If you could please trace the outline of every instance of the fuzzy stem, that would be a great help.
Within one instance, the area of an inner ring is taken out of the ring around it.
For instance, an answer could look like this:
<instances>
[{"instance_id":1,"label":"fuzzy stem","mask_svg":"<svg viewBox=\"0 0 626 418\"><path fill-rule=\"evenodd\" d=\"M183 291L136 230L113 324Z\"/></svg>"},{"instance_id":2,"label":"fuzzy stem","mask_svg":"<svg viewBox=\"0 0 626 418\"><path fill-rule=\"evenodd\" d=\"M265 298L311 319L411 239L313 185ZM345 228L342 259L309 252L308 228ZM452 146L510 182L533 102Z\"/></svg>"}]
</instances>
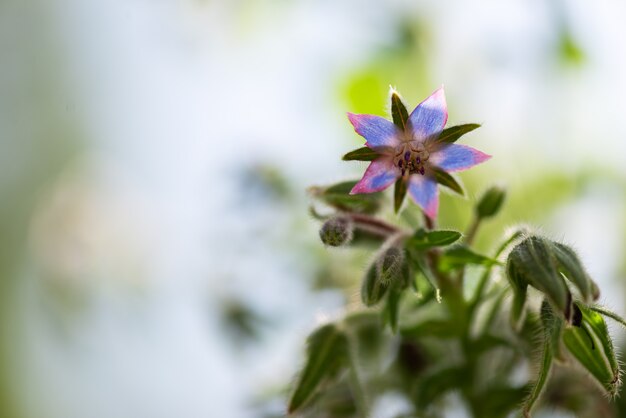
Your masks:
<instances>
[{"instance_id":1,"label":"fuzzy stem","mask_svg":"<svg viewBox=\"0 0 626 418\"><path fill-rule=\"evenodd\" d=\"M399 228L393 225L379 219L363 214L349 212L344 215L348 217L358 226L369 228L370 227L374 229L374 230L383 231L389 234L395 234L403 231Z\"/></svg>"}]
</instances>

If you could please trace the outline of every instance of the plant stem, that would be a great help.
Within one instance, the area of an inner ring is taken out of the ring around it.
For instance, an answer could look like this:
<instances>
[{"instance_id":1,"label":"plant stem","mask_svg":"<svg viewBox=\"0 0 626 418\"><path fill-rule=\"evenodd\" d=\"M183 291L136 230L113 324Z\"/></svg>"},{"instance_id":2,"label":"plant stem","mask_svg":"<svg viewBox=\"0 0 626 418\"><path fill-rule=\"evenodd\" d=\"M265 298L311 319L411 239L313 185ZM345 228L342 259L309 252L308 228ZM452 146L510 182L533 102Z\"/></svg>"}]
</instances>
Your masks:
<instances>
[{"instance_id":1,"label":"plant stem","mask_svg":"<svg viewBox=\"0 0 626 418\"><path fill-rule=\"evenodd\" d=\"M481 220L482 219L475 215L465 235L465 243L469 246L472 244L474 239L481 224Z\"/></svg>"},{"instance_id":2,"label":"plant stem","mask_svg":"<svg viewBox=\"0 0 626 418\"><path fill-rule=\"evenodd\" d=\"M404 231L399 228L382 220L373 217L368 215L350 212L345 214L345 216L349 217L357 226L364 227L369 230L377 231L387 235L400 233Z\"/></svg>"}]
</instances>

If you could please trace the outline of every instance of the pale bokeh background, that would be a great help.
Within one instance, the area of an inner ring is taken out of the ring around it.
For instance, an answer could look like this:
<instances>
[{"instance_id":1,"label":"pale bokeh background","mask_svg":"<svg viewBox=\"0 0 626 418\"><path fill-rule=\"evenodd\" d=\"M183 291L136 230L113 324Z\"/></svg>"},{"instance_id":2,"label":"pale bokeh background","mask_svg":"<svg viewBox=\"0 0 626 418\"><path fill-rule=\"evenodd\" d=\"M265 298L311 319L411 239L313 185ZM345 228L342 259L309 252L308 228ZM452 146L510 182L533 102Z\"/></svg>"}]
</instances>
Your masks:
<instances>
[{"instance_id":1,"label":"pale bokeh background","mask_svg":"<svg viewBox=\"0 0 626 418\"><path fill-rule=\"evenodd\" d=\"M316 223L307 216L306 186L358 176L365 166L340 162L341 154L361 144L345 118L345 111L385 114L388 85L393 84L413 106L443 83L446 87L451 123L478 122L484 126L463 140L495 156L490 162L463 176L472 200L484 183L503 182L511 187L508 215L484 230L488 234L514 222L534 222L551 235L576 245L604 292L605 302L625 314L624 293L626 218L626 132L624 98L626 94L626 6L619 2L539 1L484 2L179 0L82 1L4 0L0 5L0 201L2 359L1 416L22 418L187 417L248 417L281 415L281 397L300 363L304 337L320 320L340 315L347 298L336 286L320 284L321 263L340 264L345 252L332 256L317 243ZM446 197L441 222L450 225L466 219L469 202ZM394 408L378 407L382 418Z\"/></svg>"}]
</instances>

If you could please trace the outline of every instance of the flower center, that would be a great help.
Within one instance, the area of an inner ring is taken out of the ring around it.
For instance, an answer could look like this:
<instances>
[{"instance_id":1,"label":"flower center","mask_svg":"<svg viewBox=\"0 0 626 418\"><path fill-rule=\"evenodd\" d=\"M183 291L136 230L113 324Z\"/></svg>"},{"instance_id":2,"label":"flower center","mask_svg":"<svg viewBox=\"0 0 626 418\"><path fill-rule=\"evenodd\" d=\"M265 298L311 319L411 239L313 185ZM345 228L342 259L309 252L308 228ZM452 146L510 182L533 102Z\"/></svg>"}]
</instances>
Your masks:
<instances>
[{"instance_id":1,"label":"flower center","mask_svg":"<svg viewBox=\"0 0 626 418\"><path fill-rule=\"evenodd\" d=\"M403 177L408 177L408 175L417 173L423 175L425 174L424 164L428 161L430 155L422 142L410 141L411 142L406 142L397 147L394 156L394 163L401 171Z\"/></svg>"}]
</instances>

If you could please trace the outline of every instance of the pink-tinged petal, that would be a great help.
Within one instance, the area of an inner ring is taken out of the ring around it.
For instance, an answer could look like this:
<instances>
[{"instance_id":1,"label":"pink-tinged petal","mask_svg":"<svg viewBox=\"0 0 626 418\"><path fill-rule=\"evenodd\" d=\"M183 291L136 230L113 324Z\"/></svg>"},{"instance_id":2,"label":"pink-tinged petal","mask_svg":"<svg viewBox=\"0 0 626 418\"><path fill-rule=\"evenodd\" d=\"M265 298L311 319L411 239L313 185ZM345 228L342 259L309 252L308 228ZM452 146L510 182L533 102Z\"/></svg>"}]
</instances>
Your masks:
<instances>
[{"instance_id":1,"label":"pink-tinged petal","mask_svg":"<svg viewBox=\"0 0 626 418\"><path fill-rule=\"evenodd\" d=\"M414 174L410 176L409 183L408 192L417 205L419 205L427 216L432 219L436 218L438 212L439 202L439 191L435 179L428 175Z\"/></svg>"},{"instance_id":2,"label":"pink-tinged petal","mask_svg":"<svg viewBox=\"0 0 626 418\"><path fill-rule=\"evenodd\" d=\"M372 161L365 172L363 177L353 188L349 194L370 193L377 192L383 190L395 182L395 181L401 174L399 169L393 164L393 159L384 157Z\"/></svg>"},{"instance_id":3,"label":"pink-tinged petal","mask_svg":"<svg viewBox=\"0 0 626 418\"><path fill-rule=\"evenodd\" d=\"M399 144L398 131L393 122L379 116L363 114L356 114L348 113L348 117L354 128L357 133L366 139L366 145L371 148L376 149L376 148L393 147Z\"/></svg>"},{"instance_id":4,"label":"pink-tinged petal","mask_svg":"<svg viewBox=\"0 0 626 418\"><path fill-rule=\"evenodd\" d=\"M448 144L450 145L445 145L430 154L429 162L434 165L437 166L446 171L451 172L466 170L491 158L491 156L471 147L458 144Z\"/></svg>"},{"instance_id":5,"label":"pink-tinged petal","mask_svg":"<svg viewBox=\"0 0 626 418\"><path fill-rule=\"evenodd\" d=\"M440 134L446 124L448 116L446 100L443 87L441 87L414 109L409 118L414 132L418 135L420 139L424 139L431 138Z\"/></svg>"}]
</instances>

